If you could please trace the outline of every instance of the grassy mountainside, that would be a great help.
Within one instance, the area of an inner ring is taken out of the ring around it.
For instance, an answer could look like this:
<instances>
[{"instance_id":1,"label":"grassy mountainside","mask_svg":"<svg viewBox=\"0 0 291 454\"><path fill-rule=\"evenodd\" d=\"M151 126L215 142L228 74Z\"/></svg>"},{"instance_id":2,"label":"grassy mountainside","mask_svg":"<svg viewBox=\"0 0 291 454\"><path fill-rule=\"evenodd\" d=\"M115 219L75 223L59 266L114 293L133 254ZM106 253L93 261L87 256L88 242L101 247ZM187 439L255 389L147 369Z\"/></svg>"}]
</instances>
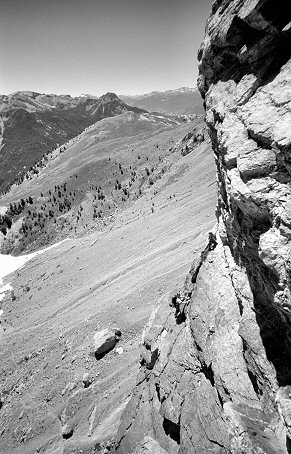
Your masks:
<instances>
[{"instance_id":1,"label":"grassy mountainside","mask_svg":"<svg viewBox=\"0 0 291 454\"><path fill-rule=\"evenodd\" d=\"M73 98L68 96L42 95L31 92L20 92L13 95L0 97L0 118L1 138L0 155L1 162L0 175L0 190L5 190L19 176L41 159L43 155L66 142L82 132L85 128L104 118L114 116L126 112L143 112L140 109L128 106L113 93L109 93L99 98L91 98L87 97Z\"/></svg>"},{"instance_id":2,"label":"grassy mountainside","mask_svg":"<svg viewBox=\"0 0 291 454\"><path fill-rule=\"evenodd\" d=\"M152 186L168 169L173 146L178 139L195 126L201 128L201 119L186 124L183 118L142 113L126 112L120 115L97 122L82 133L67 143L65 147L59 147L50 154L42 169L38 169L38 173L28 172L23 182L18 185L13 185L10 192L1 198L1 204L8 207L8 215L13 221L13 225L3 240L2 250L6 253L18 253L39 248L70 235L84 234L91 228L102 228L104 224L110 222L115 213L141 196L145 188Z\"/></svg>"},{"instance_id":3,"label":"grassy mountainside","mask_svg":"<svg viewBox=\"0 0 291 454\"><path fill-rule=\"evenodd\" d=\"M169 288L176 290L180 288L192 260L203 246L206 232L213 226L216 196L214 163L208 141L195 145L182 157L182 152L186 142L181 140L194 128L200 128L201 124L193 123L170 125L168 119L153 117L126 113L117 117L103 120L90 128L69 144L64 153L56 154L39 174L12 188L11 192L1 199L1 206L31 196L34 200L18 217L27 216L26 209L44 214L44 204L48 208L53 194L57 199L60 190L62 202L68 192L76 192L70 211L55 214L60 234L52 237L68 239L53 249L35 257L21 269L6 278L5 282L11 282L13 290L7 292L1 303L2 314L0 328L1 351L0 356L1 365L0 378L2 385L0 421L1 425L0 450L14 454L64 452L108 452L103 447L108 445L116 433L121 413L133 389L138 366L139 346L142 331L155 303ZM122 348L121 353L113 350L98 362L92 353L93 334L100 329L117 326L123 332L118 347ZM107 215L107 202L112 199L116 206L113 215ZM101 218L93 218L94 204L105 211ZM87 373L92 384L84 388L83 374ZM35 247L41 244L36 236L31 240ZM124 201L124 187L131 187ZM122 189L115 189L116 179L121 183ZM97 186L106 199L98 198ZM49 213L45 223L53 226ZM49 194L58 185L57 193ZM61 229L61 219L65 227ZM132 172L136 173L134 182Z\"/></svg>"}]
</instances>

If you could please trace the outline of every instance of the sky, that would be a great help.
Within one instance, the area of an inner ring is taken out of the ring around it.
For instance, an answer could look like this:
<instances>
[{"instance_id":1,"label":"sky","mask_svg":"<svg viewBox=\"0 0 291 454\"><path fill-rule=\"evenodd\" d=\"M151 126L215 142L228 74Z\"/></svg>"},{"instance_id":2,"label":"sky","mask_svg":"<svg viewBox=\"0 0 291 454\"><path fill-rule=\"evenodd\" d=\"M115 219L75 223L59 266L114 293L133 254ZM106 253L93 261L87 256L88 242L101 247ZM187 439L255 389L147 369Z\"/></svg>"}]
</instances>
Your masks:
<instances>
[{"instance_id":1,"label":"sky","mask_svg":"<svg viewBox=\"0 0 291 454\"><path fill-rule=\"evenodd\" d=\"M212 0L0 0L0 94L7 94L24 90L29 90L44 93L69 94L75 96L85 93L99 96L109 91L119 94L142 94L157 90L164 90L178 88L184 86L195 87L197 77L197 52L204 35L205 23L211 8Z\"/></svg>"}]
</instances>

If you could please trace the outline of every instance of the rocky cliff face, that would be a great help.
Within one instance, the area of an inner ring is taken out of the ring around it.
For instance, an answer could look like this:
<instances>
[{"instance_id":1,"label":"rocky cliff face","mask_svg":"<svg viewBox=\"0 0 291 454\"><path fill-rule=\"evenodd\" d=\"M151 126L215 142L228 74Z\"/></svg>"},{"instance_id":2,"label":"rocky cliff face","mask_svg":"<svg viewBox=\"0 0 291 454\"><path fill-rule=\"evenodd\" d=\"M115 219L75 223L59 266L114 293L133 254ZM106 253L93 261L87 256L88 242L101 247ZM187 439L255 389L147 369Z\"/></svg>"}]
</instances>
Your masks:
<instances>
[{"instance_id":1,"label":"rocky cliff face","mask_svg":"<svg viewBox=\"0 0 291 454\"><path fill-rule=\"evenodd\" d=\"M290 295L291 275L291 66L290 52L291 36L289 28L291 5L282 0L216 0L207 24L205 40L199 52L199 89L205 101L206 118L217 166L218 189L217 224L198 260L192 266L181 294L162 299L153 314L144 335L140 370L135 390L122 418L116 449L117 454L214 453L291 453L291 299Z\"/></svg>"}]
</instances>

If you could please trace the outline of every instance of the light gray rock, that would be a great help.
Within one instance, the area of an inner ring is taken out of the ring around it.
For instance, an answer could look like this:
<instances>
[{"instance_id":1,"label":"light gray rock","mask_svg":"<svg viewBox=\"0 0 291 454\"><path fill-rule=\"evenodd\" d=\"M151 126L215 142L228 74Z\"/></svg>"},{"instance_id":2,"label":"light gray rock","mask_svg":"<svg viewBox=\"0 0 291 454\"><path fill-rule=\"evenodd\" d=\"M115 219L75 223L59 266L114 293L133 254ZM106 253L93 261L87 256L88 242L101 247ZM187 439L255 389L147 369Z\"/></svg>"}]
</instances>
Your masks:
<instances>
[{"instance_id":1,"label":"light gray rock","mask_svg":"<svg viewBox=\"0 0 291 454\"><path fill-rule=\"evenodd\" d=\"M92 383L92 380L88 372L84 372L82 380L84 388L88 388Z\"/></svg>"},{"instance_id":2,"label":"light gray rock","mask_svg":"<svg viewBox=\"0 0 291 454\"><path fill-rule=\"evenodd\" d=\"M136 454L167 454L167 451L166 451L152 438L148 436L147 435L136 450Z\"/></svg>"}]
</instances>

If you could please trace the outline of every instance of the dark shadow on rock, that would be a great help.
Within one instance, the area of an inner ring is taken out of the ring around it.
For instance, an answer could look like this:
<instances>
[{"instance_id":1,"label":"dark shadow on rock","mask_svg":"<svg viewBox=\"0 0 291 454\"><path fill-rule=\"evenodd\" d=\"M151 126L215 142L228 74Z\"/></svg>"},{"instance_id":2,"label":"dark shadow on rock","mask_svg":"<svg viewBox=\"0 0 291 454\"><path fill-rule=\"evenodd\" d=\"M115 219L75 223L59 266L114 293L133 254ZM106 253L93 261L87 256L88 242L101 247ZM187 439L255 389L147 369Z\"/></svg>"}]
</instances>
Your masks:
<instances>
[{"instance_id":1,"label":"dark shadow on rock","mask_svg":"<svg viewBox=\"0 0 291 454\"><path fill-rule=\"evenodd\" d=\"M112 347L104 352L99 354L95 353L94 356L95 356L96 360L100 360L105 356L116 347L115 346L114 344Z\"/></svg>"},{"instance_id":2,"label":"dark shadow on rock","mask_svg":"<svg viewBox=\"0 0 291 454\"><path fill-rule=\"evenodd\" d=\"M62 434L63 439L68 439L72 437L73 435L73 427L69 432L65 433Z\"/></svg>"},{"instance_id":3,"label":"dark shadow on rock","mask_svg":"<svg viewBox=\"0 0 291 454\"><path fill-rule=\"evenodd\" d=\"M260 330L260 335L266 352L267 358L275 367L277 379L280 386L291 385L291 344L290 339L291 327L290 322L274 301L275 294L279 289L279 280L277 275L269 268L265 265L259 256L258 250L259 246L259 237L269 229L271 224L269 219L254 219L248 216L244 215L240 209L236 209L235 218L233 225L233 235L236 239L236 246L232 248L232 254L238 266L245 268L253 295L256 320ZM258 383L251 379L256 393L260 394ZM248 232L244 233L242 222L249 225ZM246 351L248 347L245 342L244 347ZM234 244L231 239L230 244ZM252 377L252 371L250 377Z\"/></svg>"},{"instance_id":4,"label":"dark shadow on rock","mask_svg":"<svg viewBox=\"0 0 291 454\"><path fill-rule=\"evenodd\" d=\"M212 43L211 48L212 53L207 56L206 60L213 60L212 66L216 69L204 87L200 87L201 94L204 95L212 83L215 84L219 81L224 82L234 80L237 84L242 77L248 74L254 74L260 80L260 86L264 85L272 81L280 71L281 67L290 59L291 53L291 29L283 30L286 25L290 22L291 16L291 3L285 0L261 0L258 4L255 10L258 17L262 17L271 25L264 29L259 29L254 27L248 23L248 16L244 20L235 14L229 26L225 40L226 45L222 47ZM198 61L202 58L201 50L198 54ZM199 71L203 73L203 68Z\"/></svg>"},{"instance_id":5,"label":"dark shadow on rock","mask_svg":"<svg viewBox=\"0 0 291 454\"><path fill-rule=\"evenodd\" d=\"M177 424L173 422L166 418L164 418L163 424L163 428L164 430L166 435L170 436L179 446L180 443L180 425Z\"/></svg>"}]
</instances>

